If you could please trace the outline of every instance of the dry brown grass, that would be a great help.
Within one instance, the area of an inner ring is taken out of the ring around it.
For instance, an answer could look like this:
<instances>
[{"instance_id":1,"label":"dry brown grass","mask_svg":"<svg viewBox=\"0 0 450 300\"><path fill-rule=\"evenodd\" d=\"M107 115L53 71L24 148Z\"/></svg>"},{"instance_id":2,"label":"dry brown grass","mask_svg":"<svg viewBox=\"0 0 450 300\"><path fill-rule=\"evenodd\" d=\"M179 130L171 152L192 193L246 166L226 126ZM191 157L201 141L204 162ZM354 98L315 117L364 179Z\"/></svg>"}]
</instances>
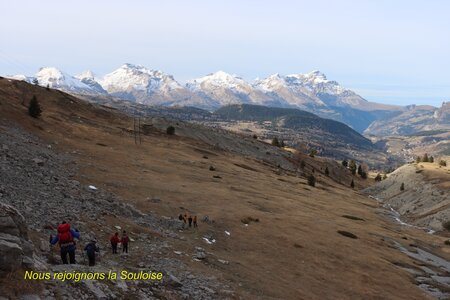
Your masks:
<instances>
[{"instance_id":1,"label":"dry brown grass","mask_svg":"<svg viewBox=\"0 0 450 300\"><path fill-rule=\"evenodd\" d=\"M54 91L47 91L20 83L11 84L0 80L0 92L8 101L7 106L2 99L2 117L13 120L52 143L58 141L58 151L69 152L76 150L75 158L79 169L78 180L116 193L142 210L176 218L180 212L188 211L199 216L207 215L215 222L210 224L199 222L198 230L186 230L180 233L186 240L169 239L174 249L190 254L196 246L203 246L216 257L230 261L229 265L218 268L193 261L189 257L183 258L193 271L230 281L244 299L421 299L427 296L413 283L412 276L391 262L411 263L410 259L392 247L385 237L399 240L405 235L431 243L437 240L443 245L443 240L409 228L402 228L378 216L373 201L317 172L317 188L305 189L306 180L287 173L278 173L273 166L256 162L250 158L225 152L200 142L180 136L169 137L153 131L143 137L143 145L135 146L130 131L133 125L132 120L112 110L96 108ZM24 115L25 108L20 105L21 96L29 97L32 93L36 93L44 109L42 120L31 120ZM201 238L210 233L218 240L214 245L206 245ZM352 232L358 239L344 238L336 230ZM221 179L213 179L209 165L214 165ZM361 222L341 217L345 215L358 216L366 221ZM241 219L249 216L260 221L243 224ZM161 203L155 203L148 201L149 197L160 197ZM321 166L319 159L308 161L308 167L314 164ZM229 237L223 231L231 232Z\"/></svg>"}]
</instances>

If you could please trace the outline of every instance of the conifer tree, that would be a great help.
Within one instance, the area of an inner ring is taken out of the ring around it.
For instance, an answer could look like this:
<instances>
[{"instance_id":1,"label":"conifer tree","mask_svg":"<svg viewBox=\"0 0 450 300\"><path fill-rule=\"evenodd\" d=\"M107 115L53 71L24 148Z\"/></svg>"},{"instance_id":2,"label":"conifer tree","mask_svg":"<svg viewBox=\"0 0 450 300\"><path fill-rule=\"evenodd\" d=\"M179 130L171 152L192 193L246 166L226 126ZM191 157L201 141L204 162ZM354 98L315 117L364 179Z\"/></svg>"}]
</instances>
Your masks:
<instances>
[{"instance_id":1,"label":"conifer tree","mask_svg":"<svg viewBox=\"0 0 450 300\"><path fill-rule=\"evenodd\" d=\"M35 118L39 118L42 112L42 110L36 96L33 96L29 103L28 112L31 117Z\"/></svg>"}]
</instances>

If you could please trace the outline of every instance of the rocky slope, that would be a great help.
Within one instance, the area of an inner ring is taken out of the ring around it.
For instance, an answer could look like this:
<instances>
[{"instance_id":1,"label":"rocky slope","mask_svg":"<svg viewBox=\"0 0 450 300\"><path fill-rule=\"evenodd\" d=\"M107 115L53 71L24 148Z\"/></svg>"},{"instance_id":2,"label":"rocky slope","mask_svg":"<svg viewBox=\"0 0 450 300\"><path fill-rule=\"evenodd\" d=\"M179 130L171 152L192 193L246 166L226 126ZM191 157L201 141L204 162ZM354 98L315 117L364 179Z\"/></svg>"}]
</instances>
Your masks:
<instances>
[{"instance_id":1,"label":"rocky slope","mask_svg":"<svg viewBox=\"0 0 450 300\"><path fill-rule=\"evenodd\" d=\"M436 163L426 163L414 164L416 163L403 166L391 173L387 179L365 190L366 192L375 197L381 202L397 211L403 221L420 227L427 228L437 231L443 230L442 224L450 220L450 195L448 191L450 187L450 168L440 166ZM404 190L400 189L403 183Z\"/></svg>"},{"instance_id":2,"label":"rocky slope","mask_svg":"<svg viewBox=\"0 0 450 300\"><path fill-rule=\"evenodd\" d=\"M40 291L29 291L47 299L62 297L66 299L100 299L130 297L145 299L158 299L169 295L173 297L207 299L211 298L211 292L230 289L223 284L194 274L181 262L171 257L164 257L170 248L166 241L166 237L178 237L173 230L179 226L178 222L161 219L149 214L142 213L126 203L119 197L102 189L83 184L73 178L78 164L71 158L77 152L61 154L54 151L55 144L47 144L42 140L12 124L0 122L0 175L2 179L0 186L0 271L11 274L22 268L50 272L66 272L70 271L85 272L108 272L112 269L126 268L130 271L137 272L150 269L163 271L166 276L161 285L141 284L137 281L94 281L74 285L70 282L46 281ZM48 236L56 233L56 226L64 219L81 232L81 238L77 249L78 264L70 267L60 265L56 247L49 249ZM140 233L130 232L132 242L131 253L144 249L149 255L132 256L124 255L115 258L108 253L108 235L119 226L130 229L132 224L141 227ZM98 265L94 268L87 267L82 249L87 242L94 239L98 240L101 251ZM16 298L16 292L4 286L0 279L0 293L5 296ZM34 245L29 241L28 227L32 233ZM26 284L23 293L28 291ZM17 278L19 283L23 278Z\"/></svg>"}]
</instances>

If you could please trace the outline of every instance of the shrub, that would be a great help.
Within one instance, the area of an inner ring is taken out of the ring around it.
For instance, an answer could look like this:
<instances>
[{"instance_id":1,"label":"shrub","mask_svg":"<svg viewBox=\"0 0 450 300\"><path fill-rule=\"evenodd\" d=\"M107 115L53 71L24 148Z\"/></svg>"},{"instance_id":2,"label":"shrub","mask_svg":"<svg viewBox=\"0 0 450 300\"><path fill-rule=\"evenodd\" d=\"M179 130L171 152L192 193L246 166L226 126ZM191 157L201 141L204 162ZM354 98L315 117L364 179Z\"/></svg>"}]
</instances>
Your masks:
<instances>
[{"instance_id":1,"label":"shrub","mask_svg":"<svg viewBox=\"0 0 450 300\"><path fill-rule=\"evenodd\" d=\"M422 162L421 161L421 157L419 156L417 156L416 161L418 163Z\"/></svg>"},{"instance_id":2,"label":"shrub","mask_svg":"<svg viewBox=\"0 0 450 300\"><path fill-rule=\"evenodd\" d=\"M354 160L351 160L349 166L349 168L352 174L355 175L356 173L357 168L356 163Z\"/></svg>"},{"instance_id":3,"label":"shrub","mask_svg":"<svg viewBox=\"0 0 450 300\"><path fill-rule=\"evenodd\" d=\"M175 127L171 126L169 126L168 128L167 126L166 133L169 135L174 135L175 133Z\"/></svg>"},{"instance_id":4,"label":"shrub","mask_svg":"<svg viewBox=\"0 0 450 300\"><path fill-rule=\"evenodd\" d=\"M443 228L450 231L450 221L445 221L447 222L443 222L442 225Z\"/></svg>"},{"instance_id":5,"label":"shrub","mask_svg":"<svg viewBox=\"0 0 450 300\"><path fill-rule=\"evenodd\" d=\"M384 173L382 178L383 180L387 179L387 175L385 174Z\"/></svg>"},{"instance_id":6,"label":"shrub","mask_svg":"<svg viewBox=\"0 0 450 300\"><path fill-rule=\"evenodd\" d=\"M429 157L429 162L432 163L434 163L434 157L432 156Z\"/></svg>"},{"instance_id":7,"label":"shrub","mask_svg":"<svg viewBox=\"0 0 450 300\"><path fill-rule=\"evenodd\" d=\"M256 134L255 133L252 137L254 138L252 139L257 139L258 138Z\"/></svg>"},{"instance_id":8,"label":"shrub","mask_svg":"<svg viewBox=\"0 0 450 300\"><path fill-rule=\"evenodd\" d=\"M353 188L355 187L355 186L353 178L350 185L352 189Z\"/></svg>"},{"instance_id":9,"label":"shrub","mask_svg":"<svg viewBox=\"0 0 450 300\"><path fill-rule=\"evenodd\" d=\"M259 218L255 218L248 216L250 217L245 217L241 219L241 222L245 224L250 224L252 222L259 222Z\"/></svg>"},{"instance_id":10,"label":"shrub","mask_svg":"<svg viewBox=\"0 0 450 300\"><path fill-rule=\"evenodd\" d=\"M378 173L375 178L374 180L378 182L382 180L381 174L379 173Z\"/></svg>"},{"instance_id":11,"label":"shrub","mask_svg":"<svg viewBox=\"0 0 450 300\"><path fill-rule=\"evenodd\" d=\"M400 190L403 191L405 190L405 186L403 182L400 187Z\"/></svg>"},{"instance_id":12,"label":"shrub","mask_svg":"<svg viewBox=\"0 0 450 300\"><path fill-rule=\"evenodd\" d=\"M314 174L313 176L312 174L308 176L307 181L308 181L308 185L313 186L311 187L315 187L316 179L314 176Z\"/></svg>"},{"instance_id":13,"label":"shrub","mask_svg":"<svg viewBox=\"0 0 450 300\"><path fill-rule=\"evenodd\" d=\"M360 175L362 179L367 179L367 173L364 171L362 171Z\"/></svg>"},{"instance_id":14,"label":"shrub","mask_svg":"<svg viewBox=\"0 0 450 300\"><path fill-rule=\"evenodd\" d=\"M429 162L428 154L426 153L425 153L422 159L422 162Z\"/></svg>"},{"instance_id":15,"label":"shrub","mask_svg":"<svg viewBox=\"0 0 450 300\"><path fill-rule=\"evenodd\" d=\"M317 156L317 150L313 149L312 151L311 149L309 156L313 158L315 157L316 154Z\"/></svg>"},{"instance_id":16,"label":"shrub","mask_svg":"<svg viewBox=\"0 0 450 300\"><path fill-rule=\"evenodd\" d=\"M276 137L274 138L273 138L271 143L273 146L280 147L280 143L277 137Z\"/></svg>"},{"instance_id":17,"label":"shrub","mask_svg":"<svg viewBox=\"0 0 450 300\"><path fill-rule=\"evenodd\" d=\"M29 115L34 118L39 118L42 112L42 110L36 96L33 96L29 104L28 111Z\"/></svg>"},{"instance_id":18,"label":"shrub","mask_svg":"<svg viewBox=\"0 0 450 300\"><path fill-rule=\"evenodd\" d=\"M344 159L342 162L342 164L344 167L348 167L348 161Z\"/></svg>"},{"instance_id":19,"label":"shrub","mask_svg":"<svg viewBox=\"0 0 450 300\"><path fill-rule=\"evenodd\" d=\"M447 164L445 160L440 160L439 163L440 166L445 166L443 167L447 166Z\"/></svg>"},{"instance_id":20,"label":"shrub","mask_svg":"<svg viewBox=\"0 0 450 300\"><path fill-rule=\"evenodd\" d=\"M325 175L328 176L329 174L329 170L327 166L325 169Z\"/></svg>"}]
</instances>

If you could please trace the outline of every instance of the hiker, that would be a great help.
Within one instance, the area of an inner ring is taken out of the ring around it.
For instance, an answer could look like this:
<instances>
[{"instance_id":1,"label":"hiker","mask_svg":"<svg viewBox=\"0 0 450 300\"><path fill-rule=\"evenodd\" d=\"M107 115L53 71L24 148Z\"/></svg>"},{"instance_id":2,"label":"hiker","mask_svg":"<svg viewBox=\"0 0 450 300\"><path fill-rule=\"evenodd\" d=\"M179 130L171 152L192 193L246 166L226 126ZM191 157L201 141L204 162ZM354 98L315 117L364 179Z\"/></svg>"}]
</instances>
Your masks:
<instances>
[{"instance_id":1,"label":"hiker","mask_svg":"<svg viewBox=\"0 0 450 300\"><path fill-rule=\"evenodd\" d=\"M74 238L80 239L80 234L78 230L71 229L70 224L64 221L57 227L58 234L54 237L51 236L51 242L50 240L51 245L56 245L54 244L59 243L60 249L60 253L63 264L75 264L76 262L75 257L76 243L74 242ZM67 256L69 254L69 261L68 263Z\"/></svg>"},{"instance_id":2,"label":"hiker","mask_svg":"<svg viewBox=\"0 0 450 300\"><path fill-rule=\"evenodd\" d=\"M124 253L128 253L128 248L129 238L125 230L124 229L121 240L122 246L122 252Z\"/></svg>"},{"instance_id":3,"label":"hiker","mask_svg":"<svg viewBox=\"0 0 450 300\"><path fill-rule=\"evenodd\" d=\"M89 262L89 266L95 266L96 251L97 252L99 252L99 248L96 244L96 242L97 241L93 240L86 245L84 249L86 252Z\"/></svg>"},{"instance_id":4,"label":"hiker","mask_svg":"<svg viewBox=\"0 0 450 300\"><path fill-rule=\"evenodd\" d=\"M110 239L112 250L112 252L113 254L117 254L117 248L118 244L120 241L119 237L119 233L117 231Z\"/></svg>"},{"instance_id":5,"label":"hiker","mask_svg":"<svg viewBox=\"0 0 450 300\"><path fill-rule=\"evenodd\" d=\"M193 224L194 228L195 228L199 227L197 225L197 218L196 214L193 218Z\"/></svg>"},{"instance_id":6,"label":"hiker","mask_svg":"<svg viewBox=\"0 0 450 300\"><path fill-rule=\"evenodd\" d=\"M189 226L190 227L192 227L192 220L193 222L192 216L189 216L188 220Z\"/></svg>"},{"instance_id":7,"label":"hiker","mask_svg":"<svg viewBox=\"0 0 450 300\"><path fill-rule=\"evenodd\" d=\"M185 228L187 221L187 214L185 213L183 217L183 228Z\"/></svg>"}]
</instances>

